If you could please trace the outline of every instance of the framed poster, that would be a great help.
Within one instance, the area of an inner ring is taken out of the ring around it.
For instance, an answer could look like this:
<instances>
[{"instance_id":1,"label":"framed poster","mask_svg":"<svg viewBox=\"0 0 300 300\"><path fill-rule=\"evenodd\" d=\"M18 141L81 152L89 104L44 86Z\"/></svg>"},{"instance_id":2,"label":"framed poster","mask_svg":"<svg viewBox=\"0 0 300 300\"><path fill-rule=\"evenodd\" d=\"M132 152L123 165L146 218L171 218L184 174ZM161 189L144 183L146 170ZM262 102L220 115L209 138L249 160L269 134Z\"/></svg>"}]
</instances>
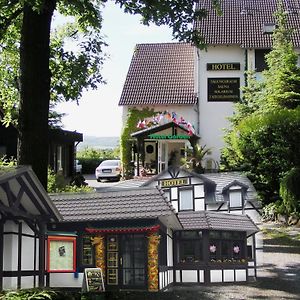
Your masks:
<instances>
[{"instance_id":1,"label":"framed poster","mask_svg":"<svg viewBox=\"0 0 300 300\"><path fill-rule=\"evenodd\" d=\"M48 236L48 249L47 272L76 272L76 237L72 236Z\"/></svg>"},{"instance_id":2,"label":"framed poster","mask_svg":"<svg viewBox=\"0 0 300 300\"><path fill-rule=\"evenodd\" d=\"M84 287L88 293L90 291L93 292L101 292L105 291L103 276L101 268L87 268L85 269L84 270Z\"/></svg>"}]
</instances>

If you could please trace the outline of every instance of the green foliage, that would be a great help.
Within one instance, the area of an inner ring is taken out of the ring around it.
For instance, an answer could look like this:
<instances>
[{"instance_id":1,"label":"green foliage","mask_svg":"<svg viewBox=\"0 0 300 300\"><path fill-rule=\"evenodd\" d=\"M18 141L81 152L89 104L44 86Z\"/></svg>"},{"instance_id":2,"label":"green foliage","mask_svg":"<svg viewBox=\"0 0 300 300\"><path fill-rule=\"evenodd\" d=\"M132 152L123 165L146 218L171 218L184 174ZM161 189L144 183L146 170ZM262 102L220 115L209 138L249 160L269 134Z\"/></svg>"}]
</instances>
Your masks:
<instances>
[{"instance_id":1,"label":"green foliage","mask_svg":"<svg viewBox=\"0 0 300 300\"><path fill-rule=\"evenodd\" d=\"M0 295L0 299L7 300L44 300L48 299L49 300L54 299L54 297L58 294L54 291L48 290L38 290L30 289L28 290L27 290L10 291L1 296Z\"/></svg>"},{"instance_id":2,"label":"green foliage","mask_svg":"<svg viewBox=\"0 0 300 300\"><path fill-rule=\"evenodd\" d=\"M207 11L195 5L194 1L187 0L175 1L162 1L154 0L156 1L142 0L137 1L135 0L117 0L114 2L119 3L126 13L135 14L140 14L142 17L142 23L146 25L153 23L159 26L162 25L167 25L173 29L173 36L180 41L190 42L201 48L204 48L204 39L193 27L194 23L207 15ZM220 14L220 0L212 0L213 7L216 9L218 14Z\"/></svg>"},{"instance_id":3,"label":"green foliage","mask_svg":"<svg viewBox=\"0 0 300 300\"><path fill-rule=\"evenodd\" d=\"M262 110L275 110L284 107L293 109L300 104L300 69L297 65L298 56L294 50L291 38L292 31L287 28L287 14L284 10L281 1L280 3L279 9L275 15L277 22L277 27L273 35L273 48L271 52L266 55L268 70L264 71L263 74L265 82L264 98Z\"/></svg>"},{"instance_id":4,"label":"green foliage","mask_svg":"<svg viewBox=\"0 0 300 300\"><path fill-rule=\"evenodd\" d=\"M50 125L58 126L61 116L54 111L53 103L64 101L79 101L82 95L83 90L94 89L101 83L105 83L101 74L102 66L106 56L103 52L103 49L106 45L100 32L101 28L101 11L102 7L97 3L89 1L65 1L58 1L58 9L63 19L63 15L73 16L72 21L56 27L52 30L50 44L51 51L50 56L51 86L51 91L52 111L49 116ZM0 107L4 110L4 125L14 122L16 126L17 112L19 105L19 72L21 28L22 14L20 2L18 5L9 3L5 5L0 4L0 15L7 15L8 18L16 11L18 13L14 19L6 19L9 24L2 34L0 29ZM38 10L42 4L41 1L31 1L30 3ZM0 16L0 28L2 21Z\"/></svg>"},{"instance_id":5,"label":"green foliage","mask_svg":"<svg viewBox=\"0 0 300 300\"><path fill-rule=\"evenodd\" d=\"M111 149L98 149L86 147L84 150L78 152L77 154L77 158L82 165L82 173L85 174L92 174L94 173L96 168L103 160L112 159L119 159L120 155L120 151L119 148Z\"/></svg>"},{"instance_id":6,"label":"green foliage","mask_svg":"<svg viewBox=\"0 0 300 300\"><path fill-rule=\"evenodd\" d=\"M295 166L300 165L300 107L294 110L283 109L278 111L270 112L264 115L253 115L240 122L238 126L235 127L230 136L226 136L230 142L230 149L234 155L228 156L227 163L234 169L242 169L248 171L258 190L263 197L265 202L268 202L278 198L279 194L279 178L286 172Z\"/></svg>"},{"instance_id":7,"label":"green foliage","mask_svg":"<svg viewBox=\"0 0 300 300\"><path fill-rule=\"evenodd\" d=\"M17 165L17 162L15 158L11 157L12 158L7 158L7 156L5 155L2 157L0 157L0 167L13 167Z\"/></svg>"},{"instance_id":8,"label":"green foliage","mask_svg":"<svg viewBox=\"0 0 300 300\"><path fill-rule=\"evenodd\" d=\"M68 181L66 180L62 174L59 173L55 174L49 167L48 171L48 175L47 192L50 193L56 193L67 192L71 193L80 192L90 192L94 190L88 186L84 185L78 186L74 185L70 185Z\"/></svg>"},{"instance_id":9,"label":"green foliage","mask_svg":"<svg viewBox=\"0 0 300 300\"><path fill-rule=\"evenodd\" d=\"M296 213L300 213L300 168L298 167L299 168L294 168L287 172L285 176L281 179L280 184L280 195L283 201L283 204L287 213L290 214Z\"/></svg>"},{"instance_id":10,"label":"green foliage","mask_svg":"<svg viewBox=\"0 0 300 300\"><path fill-rule=\"evenodd\" d=\"M124 125L120 140L120 148L122 165L123 173L123 177L130 178L133 174L132 163L131 165L132 157L132 144L133 140L131 134L139 130L137 128L138 121L151 116L155 115L154 109L145 108L141 110L134 108L130 108L128 111L126 124Z\"/></svg>"},{"instance_id":11,"label":"green foliage","mask_svg":"<svg viewBox=\"0 0 300 300\"><path fill-rule=\"evenodd\" d=\"M244 94L241 103L236 104L236 114L230 119L232 127L225 135L226 146L222 151L222 168L246 171L254 183L265 204L280 199L279 194L280 178L292 168L300 166L300 108L299 104L300 96L300 69L297 65L297 55L290 40L290 32L286 27L286 15L281 6L276 14L277 27L273 36L273 49L267 56L268 69L263 72L263 82L255 81L255 75L253 71L248 73L247 81L248 85L243 90Z\"/></svg>"},{"instance_id":12,"label":"green foliage","mask_svg":"<svg viewBox=\"0 0 300 300\"><path fill-rule=\"evenodd\" d=\"M197 173L204 173L204 169L202 165L202 162L205 156L211 154L211 149L207 148L206 149L206 145L202 146L198 144L194 144L192 149L187 149L187 154L186 158L182 159L181 164L185 167L192 170Z\"/></svg>"}]
</instances>

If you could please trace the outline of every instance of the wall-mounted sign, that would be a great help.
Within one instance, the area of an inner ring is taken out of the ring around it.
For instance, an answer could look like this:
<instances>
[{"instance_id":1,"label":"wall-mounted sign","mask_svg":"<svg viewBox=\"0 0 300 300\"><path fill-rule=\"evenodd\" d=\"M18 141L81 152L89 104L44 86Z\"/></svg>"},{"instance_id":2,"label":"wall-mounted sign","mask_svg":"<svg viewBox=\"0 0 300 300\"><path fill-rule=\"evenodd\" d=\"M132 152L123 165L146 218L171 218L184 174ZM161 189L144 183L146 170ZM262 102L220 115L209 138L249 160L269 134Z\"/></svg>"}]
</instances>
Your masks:
<instances>
[{"instance_id":1,"label":"wall-mounted sign","mask_svg":"<svg viewBox=\"0 0 300 300\"><path fill-rule=\"evenodd\" d=\"M47 268L48 272L76 272L76 237L64 236L48 236L48 255Z\"/></svg>"},{"instance_id":2,"label":"wall-mounted sign","mask_svg":"<svg viewBox=\"0 0 300 300\"><path fill-rule=\"evenodd\" d=\"M94 292L104 292L105 290L103 277L102 270L101 268L88 268L84 269L84 276L83 289L89 292L89 291Z\"/></svg>"},{"instance_id":3,"label":"wall-mounted sign","mask_svg":"<svg viewBox=\"0 0 300 300\"><path fill-rule=\"evenodd\" d=\"M210 71L231 71L240 70L240 63L207 63L207 70Z\"/></svg>"},{"instance_id":4,"label":"wall-mounted sign","mask_svg":"<svg viewBox=\"0 0 300 300\"><path fill-rule=\"evenodd\" d=\"M161 187L164 188L168 187L177 186L187 185L188 183L188 178L178 178L176 179L172 179L162 180L161 183Z\"/></svg>"},{"instance_id":5,"label":"wall-mounted sign","mask_svg":"<svg viewBox=\"0 0 300 300\"><path fill-rule=\"evenodd\" d=\"M150 134L148 137L151 139L168 139L172 140L177 139L188 139L191 137L188 135L172 135L156 134Z\"/></svg>"},{"instance_id":6,"label":"wall-mounted sign","mask_svg":"<svg viewBox=\"0 0 300 300\"><path fill-rule=\"evenodd\" d=\"M240 97L240 78L208 78L208 101L230 101L234 102L239 101Z\"/></svg>"}]
</instances>

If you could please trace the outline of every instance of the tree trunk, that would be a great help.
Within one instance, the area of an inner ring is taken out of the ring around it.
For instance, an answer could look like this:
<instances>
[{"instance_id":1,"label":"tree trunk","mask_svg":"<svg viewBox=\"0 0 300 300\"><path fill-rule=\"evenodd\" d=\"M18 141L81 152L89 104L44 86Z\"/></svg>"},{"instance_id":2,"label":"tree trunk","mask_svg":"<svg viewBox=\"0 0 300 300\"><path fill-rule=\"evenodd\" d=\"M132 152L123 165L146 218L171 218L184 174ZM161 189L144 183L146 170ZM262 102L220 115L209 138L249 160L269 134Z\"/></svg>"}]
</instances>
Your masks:
<instances>
[{"instance_id":1,"label":"tree trunk","mask_svg":"<svg viewBox=\"0 0 300 300\"><path fill-rule=\"evenodd\" d=\"M31 6L25 3L23 13L23 21L21 34L20 55L20 102L18 126L19 132L18 155L18 165L31 165L34 171L44 187L47 187L48 149L48 119L50 95L50 84L51 76L49 68L50 50L50 33L51 19L55 8L56 0L45 0L40 11L33 10Z\"/></svg>"}]
</instances>

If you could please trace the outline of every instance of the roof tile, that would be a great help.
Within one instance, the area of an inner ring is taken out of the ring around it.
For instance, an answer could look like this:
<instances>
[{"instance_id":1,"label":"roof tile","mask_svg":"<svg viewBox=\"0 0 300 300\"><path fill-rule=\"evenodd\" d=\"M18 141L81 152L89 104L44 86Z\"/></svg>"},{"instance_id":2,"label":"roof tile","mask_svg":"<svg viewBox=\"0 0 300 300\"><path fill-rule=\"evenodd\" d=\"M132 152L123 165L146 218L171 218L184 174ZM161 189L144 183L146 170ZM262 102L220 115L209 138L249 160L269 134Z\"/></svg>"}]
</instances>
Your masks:
<instances>
[{"instance_id":1,"label":"roof tile","mask_svg":"<svg viewBox=\"0 0 300 300\"><path fill-rule=\"evenodd\" d=\"M272 35L263 33L263 25L269 23L275 23L275 19L273 15L277 8L276 0L221 0L222 15L218 16L216 12L212 7L211 0L201 0L198 5L202 8L207 9L208 13L207 17L202 19L194 25L204 38L206 44L211 45L225 44L230 45L235 44L239 45L243 48L271 48L272 44ZM300 48L300 9L299 0L286 0L283 7L288 14L287 27L293 29L292 40L295 47Z\"/></svg>"},{"instance_id":2,"label":"roof tile","mask_svg":"<svg viewBox=\"0 0 300 300\"><path fill-rule=\"evenodd\" d=\"M197 103L197 99L194 84L195 79L194 74L195 70L194 65L195 48L191 45L186 43L156 43L154 44L138 44L135 49L120 99L119 105L161 105L172 104L176 105L188 104L192 105Z\"/></svg>"}]
</instances>

